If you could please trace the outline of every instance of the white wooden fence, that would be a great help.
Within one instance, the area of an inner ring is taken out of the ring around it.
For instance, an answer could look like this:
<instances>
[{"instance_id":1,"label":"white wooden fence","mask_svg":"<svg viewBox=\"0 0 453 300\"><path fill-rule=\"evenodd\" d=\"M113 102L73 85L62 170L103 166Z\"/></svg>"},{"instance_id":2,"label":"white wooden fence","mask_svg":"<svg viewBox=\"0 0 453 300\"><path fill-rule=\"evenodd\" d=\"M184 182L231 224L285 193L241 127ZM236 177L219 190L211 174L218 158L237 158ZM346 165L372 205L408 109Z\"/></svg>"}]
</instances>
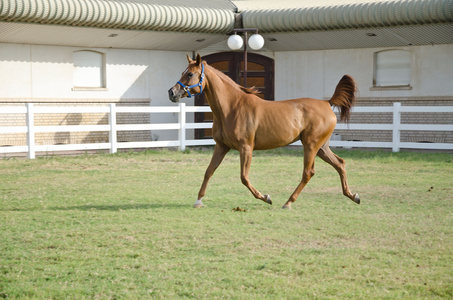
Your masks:
<instances>
[{"instance_id":1,"label":"white wooden fence","mask_svg":"<svg viewBox=\"0 0 453 300\"><path fill-rule=\"evenodd\" d=\"M203 112L211 112L210 108L203 106L186 106L184 102L176 106L126 107L113 104L103 107L67 107L35 106L30 103L23 107L13 106L0 106L0 114L26 114L27 126L6 126L0 127L0 133L27 133L27 146L12 146L0 147L0 154L27 152L30 159L35 158L37 151L49 152L55 151L94 150L110 149L110 153L116 153L118 149L124 148L179 147L180 150L185 150L186 146L215 145L214 139L186 140L186 129L204 129L212 127L212 123L186 123L186 113ZM383 148L390 148L397 153L401 148L453 150L453 143L408 143L400 141L400 131L453 131L453 125L447 124L442 125L436 124L401 124L401 113L405 112L432 113L453 113L453 106L403 106L395 102L393 106L383 107L355 107L353 112L368 113L393 113L393 124L337 124L336 129L367 130L391 131L393 135L392 142L341 141L331 140L330 145L336 147ZM49 145L35 145L35 132L79 132L85 131L91 132L98 131L109 131L109 143L104 143ZM107 113L109 117L109 125L69 125L47 126L36 126L34 120L35 114L44 114L60 113ZM117 124L116 119L116 113L179 113L178 123L152 124L129 124L125 125ZM117 131L128 131L145 130L179 130L178 140L164 141L117 142ZM292 145L302 145L298 141Z\"/></svg>"},{"instance_id":2,"label":"white wooden fence","mask_svg":"<svg viewBox=\"0 0 453 300\"><path fill-rule=\"evenodd\" d=\"M401 131L448 131L453 132L453 124L401 124L401 113L453 113L453 106L402 106L401 103L394 103L393 106L384 107L354 107L352 113L393 113L393 120L392 124L337 124L336 129L365 130L387 130L392 132L392 142L340 141L331 141L329 145L336 147L380 148L391 148L393 152L399 152L400 148L413 149L448 150L453 150L453 143L419 143L401 142Z\"/></svg>"}]
</instances>

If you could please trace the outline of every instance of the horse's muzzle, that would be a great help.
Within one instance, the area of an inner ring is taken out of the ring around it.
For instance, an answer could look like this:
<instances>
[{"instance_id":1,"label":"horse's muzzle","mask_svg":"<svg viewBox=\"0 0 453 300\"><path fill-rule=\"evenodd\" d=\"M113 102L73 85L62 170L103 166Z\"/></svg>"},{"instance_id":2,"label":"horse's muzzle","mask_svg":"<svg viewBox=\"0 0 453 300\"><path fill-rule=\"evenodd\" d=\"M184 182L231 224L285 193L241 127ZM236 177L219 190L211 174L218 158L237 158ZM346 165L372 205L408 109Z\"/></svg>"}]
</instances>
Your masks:
<instances>
[{"instance_id":1,"label":"horse's muzzle","mask_svg":"<svg viewBox=\"0 0 453 300\"><path fill-rule=\"evenodd\" d=\"M177 90L175 86L171 88L170 88L168 92L169 96L169 98L172 102L177 103L181 98L180 91L175 91Z\"/></svg>"}]
</instances>

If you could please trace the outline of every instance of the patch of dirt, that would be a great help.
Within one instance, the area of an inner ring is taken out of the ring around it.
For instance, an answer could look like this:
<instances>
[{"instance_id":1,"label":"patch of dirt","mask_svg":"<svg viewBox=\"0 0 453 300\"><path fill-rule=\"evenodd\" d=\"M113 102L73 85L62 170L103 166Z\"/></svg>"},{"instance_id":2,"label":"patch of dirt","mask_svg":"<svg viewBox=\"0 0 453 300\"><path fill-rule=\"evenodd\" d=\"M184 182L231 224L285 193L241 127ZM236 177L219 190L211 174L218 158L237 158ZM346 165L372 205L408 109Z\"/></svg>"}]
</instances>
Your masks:
<instances>
[{"instance_id":1,"label":"patch of dirt","mask_svg":"<svg viewBox=\"0 0 453 300\"><path fill-rule=\"evenodd\" d=\"M234 208L230 211L235 212L247 212L247 210L239 207L235 207L237 208Z\"/></svg>"}]
</instances>

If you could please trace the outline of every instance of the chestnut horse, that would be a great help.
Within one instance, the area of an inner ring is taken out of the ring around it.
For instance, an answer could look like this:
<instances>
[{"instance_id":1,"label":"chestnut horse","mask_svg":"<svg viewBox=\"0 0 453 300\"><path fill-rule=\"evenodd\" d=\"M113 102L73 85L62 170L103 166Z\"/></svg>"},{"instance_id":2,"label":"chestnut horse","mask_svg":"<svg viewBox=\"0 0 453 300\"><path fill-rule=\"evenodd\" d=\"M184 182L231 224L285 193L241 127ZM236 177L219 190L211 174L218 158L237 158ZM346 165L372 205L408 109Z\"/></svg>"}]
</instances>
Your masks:
<instances>
[{"instance_id":1,"label":"chestnut horse","mask_svg":"<svg viewBox=\"0 0 453 300\"><path fill-rule=\"evenodd\" d=\"M234 149L240 152L241 176L241 181L250 191L254 197L272 205L271 196L262 194L252 186L249 180L249 171L251 164L253 150L265 150L285 146L299 140L302 141L304 152L304 168L301 182L282 208L291 209L291 205L314 174L314 164L316 155L335 168L340 176L343 194L356 203L360 203L359 195L350 193L347 181L344 160L333 153L329 147L329 140L338 120L330 105L340 108L340 120L349 120L349 114L355 100L356 85L354 79L348 75L343 76L339 82L332 97L329 101L306 98L282 101L266 101L256 96L257 92L254 88L245 88L237 84L227 76L204 62L198 53L196 61L187 56L189 64L178 82L169 91L169 97L172 102L178 102L181 98L204 93L213 113L213 137L216 143L211 161L207 169L194 207L203 207L202 199L205 195L209 180L230 149Z\"/></svg>"}]
</instances>

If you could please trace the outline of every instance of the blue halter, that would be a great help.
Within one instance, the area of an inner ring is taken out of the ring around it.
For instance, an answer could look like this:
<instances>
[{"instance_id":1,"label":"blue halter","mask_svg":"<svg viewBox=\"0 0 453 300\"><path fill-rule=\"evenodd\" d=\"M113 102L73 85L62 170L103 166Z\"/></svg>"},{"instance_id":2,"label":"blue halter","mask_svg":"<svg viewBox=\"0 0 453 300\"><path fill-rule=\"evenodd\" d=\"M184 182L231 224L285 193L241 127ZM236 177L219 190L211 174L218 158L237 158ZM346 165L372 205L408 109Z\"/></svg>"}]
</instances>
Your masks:
<instances>
[{"instance_id":1,"label":"blue halter","mask_svg":"<svg viewBox=\"0 0 453 300\"><path fill-rule=\"evenodd\" d=\"M194 85L188 86L184 85L181 81L178 81L177 84L181 85L185 92L187 92L189 98L193 97L192 96L192 95L189 90L196 87L200 87L200 92L194 95L193 96L195 96L200 95L203 91L202 83L205 76L204 71L204 66L205 65L201 64L202 70L201 77L199 83Z\"/></svg>"}]
</instances>

